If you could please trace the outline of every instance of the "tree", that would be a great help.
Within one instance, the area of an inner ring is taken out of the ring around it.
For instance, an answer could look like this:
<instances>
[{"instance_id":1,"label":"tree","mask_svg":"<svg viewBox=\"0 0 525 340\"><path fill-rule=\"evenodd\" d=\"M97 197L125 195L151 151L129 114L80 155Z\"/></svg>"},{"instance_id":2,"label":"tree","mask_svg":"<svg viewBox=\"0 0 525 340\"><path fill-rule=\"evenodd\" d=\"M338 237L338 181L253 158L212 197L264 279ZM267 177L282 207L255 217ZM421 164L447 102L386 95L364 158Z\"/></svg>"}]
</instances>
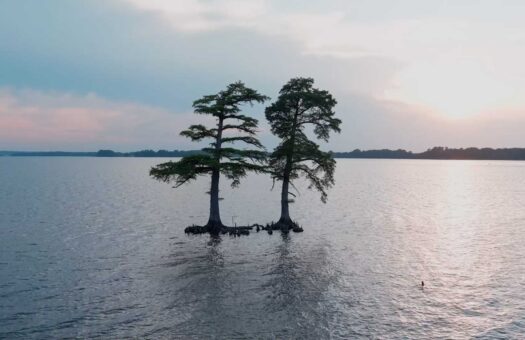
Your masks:
<instances>
[{"instance_id":1,"label":"tree","mask_svg":"<svg viewBox=\"0 0 525 340\"><path fill-rule=\"evenodd\" d=\"M225 90L213 95L207 95L197 100L193 104L194 112L198 114L210 115L216 118L217 125L213 128L208 128L203 125L192 125L186 130L181 132L181 135L189 138L193 141L197 142L207 139L211 139L210 147L202 148L202 153L187 156L176 162L161 163L150 170L150 175L157 180L165 182L174 182L174 187L178 187L203 175L211 175L209 220L204 227L194 227L186 230L197 232L209 232L213 234L217 234L226 228L221 221L219 207L219 183L221 173L230 180L232 187L238 186L240 179L246 175L248 171L260 172L264 170L263 164L266 159L266 153L263 146L255 136L258 120L241 113L241 106L247 104L262 103L269 98L252 89L248 88L240 81L227 86ZM255 149L241 149L233 147L239 142L255 147Z\"/></svg>"},{"instance_id":2,"label":"tree","mask_svg":"<svg viewBox=\"0 0 525 340\"><path fill-rule=\"evenodd\" d=\"M269 157L269 163L272 173L273 181L282 181L281 200L281 215L279 221L272 228L287 231L291 228L298 228L298 225L291 220L289 212L290 195L295 196L289 189L293 185L293 181L303 176L310 182L309 189L316 188L321 194L321 202L326 203L327 195L326 190L334 184L335 161L330 153L321 151L318 144L308 138L305 129L311 127L316 138L327 142L331 131L340 132L339 126L342 121L334 117L335 113L333 109L337 103L330 92L312 87L315 81L311 78L294 78L283 86L276 101L265 109L266 117L270 124L272 132L281 139L280 143Z\"/></svg>"}]
</instances>

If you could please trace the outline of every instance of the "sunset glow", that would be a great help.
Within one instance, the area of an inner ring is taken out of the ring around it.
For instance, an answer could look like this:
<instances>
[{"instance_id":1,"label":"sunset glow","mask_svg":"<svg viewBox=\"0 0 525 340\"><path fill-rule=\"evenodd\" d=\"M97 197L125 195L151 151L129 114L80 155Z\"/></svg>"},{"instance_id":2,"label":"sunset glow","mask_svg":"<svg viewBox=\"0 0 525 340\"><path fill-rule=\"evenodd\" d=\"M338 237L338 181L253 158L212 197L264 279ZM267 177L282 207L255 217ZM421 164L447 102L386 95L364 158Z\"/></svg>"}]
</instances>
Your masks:
<instances>
[{"instance_id":1,"label":"sunset glow","mask_svg":"<svg viewBox=\"0 0 525 340\"><path fill-rule=\"evenodd\" d=\"M488 69L483 65L472 60L464 60L458 59L439 63L425 63L414 65L400 74L396 80L392 89L387 91L387 97L391 99L414 103L424 106L436 113L448 118L467 118L503 108L514 108L525 107L525 98L522 93L520 94L518 84L502 81L493 70Z\"/></svg>"},{"instance_id":2,"label":"sunset glow","mask_svg":"<svg viewBox=\"0 0 525 340\"><path fill-rule=\"evenodd\" d=\"M9 131L14 124L19 127L16 139L1 134L0 141L8 150L34 148L34 138L22 138L38 132L39 148L72 148L66 137L74 125L81 125L75 138L89 149L104 145L116 148L140 148L147 145L154 148L187 147L186 141L168 129L190 113L192 100L238 79L257 87L268 96L275 97L278 86L293 76L310 76L337 95L346 133L335 137L329 147L339 151L351 148L401 148L421 150L433 145L465 146L520 146L525 142L519 126L525 125L525 26L521 13L525 13L525 2L516 0L501 2L493 0L430 1L402 0L394 4L385 0L316 2L307 0L300 6L273 0L238 1L234 0L113 0L91 2L83 5L71 2L58 8L55 3L33 2L31 13L20 2L9 2L0 14L1 68L0 91L8 92L17 106L0 112L0 130ZM64 97L69 98L70 118L56 119L57 113L48 108ZM263 122L261 140L268 146L276 144L264 123L261 107L255 112ZM94 95L112 109L99 111L81 98ZM149 112L169 113L165 121L151 121ZM37 119L44 121L50 132L44 132ZM500 127L488 137L487 130L496 125ZM28 116L28 105L39 115ZM160 143L159 135L172 136ZM129 105L140 110L126 110ZM55 24L49 25L50 16Z\"/></svg>"}]
</instances>

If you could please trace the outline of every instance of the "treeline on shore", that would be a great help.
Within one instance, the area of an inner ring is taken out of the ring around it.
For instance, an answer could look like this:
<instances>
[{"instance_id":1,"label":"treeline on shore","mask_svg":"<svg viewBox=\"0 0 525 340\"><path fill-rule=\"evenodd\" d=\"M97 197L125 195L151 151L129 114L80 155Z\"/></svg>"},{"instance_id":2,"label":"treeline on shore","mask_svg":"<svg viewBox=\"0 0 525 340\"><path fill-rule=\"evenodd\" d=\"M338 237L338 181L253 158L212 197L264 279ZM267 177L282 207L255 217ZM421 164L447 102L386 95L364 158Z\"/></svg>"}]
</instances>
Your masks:
<instances>
[{"instance_id":1,"label":"treeline on shore","mask_svg":"<svg viewBox=\"0 0 525 340\"><path fill-rule=\"evenodd\" d=\"M20 157L27 156L72 157L181 157L201 153L201 150L191 150L187 151L177 150L170 151L166 150L160 150L156 151L152 150L145 150L130 152L118 152L111 150L100 150L96 152L75 152L53 151L0 151L0 156L11 156Z\"/></svg>"},{"instance_id":2,"label":"treeline on shore","mask_svg":"<svg viewBox=\"0 0 525 340\"><path fill-rule=\"evenodd\" d=\"M501 148L497 149L489 148L458 148L434 147L420 153L415 153L401 149L395 150L381 149L383 150L370 150L362 151L358 149L350 152L334 152L334 158L347 158L390 159L440 159L463 160L525 160L525 148Z\"/></svg>"},{"instance_id":3,"label":"treeline on shore","mask_svg":"<svg viewBox=\"0 0 525 340\"><path fill-rule=\"evenodd\" d=\"M362 150L356 149L349 152L333 152L334 158L352 158L375 159L444 159L467 160L525 160L525 148L500 148L496 149L490 148L458 148L434 147L420 153L415 153L403 149L393 150L386 149L376 150ZM97 152L74 152L52 151L48 152L30 151L0 151L0 155L5 156L46 156L79 157L182 157L201 153L203 151L197 150L190 150L186 151L182 150L160 150L156 151L152 150L144 150L132 152L118 152L111 150L100 150Z\"/></svg>"}]
</instances>

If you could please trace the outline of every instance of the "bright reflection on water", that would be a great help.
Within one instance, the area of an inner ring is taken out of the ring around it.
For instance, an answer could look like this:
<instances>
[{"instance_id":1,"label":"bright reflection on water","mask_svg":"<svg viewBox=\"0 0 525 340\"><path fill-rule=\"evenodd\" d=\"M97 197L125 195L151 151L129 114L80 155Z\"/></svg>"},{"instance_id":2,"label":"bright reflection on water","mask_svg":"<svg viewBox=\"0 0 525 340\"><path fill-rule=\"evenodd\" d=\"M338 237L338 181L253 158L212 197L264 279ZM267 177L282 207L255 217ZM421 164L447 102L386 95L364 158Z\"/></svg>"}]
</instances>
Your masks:
<instances>
[{"instance_id":1,"label":"bright reflection on water","mask_svg":"<svg viewBox=\"0 0 525 340\"><path fill-rule=\"evenodd\" d=\"M279 234L254 233L248 237L213 240L206 236L186 236L182 231L187 224L205 222L207 209L207 180L176 190L148 178L147 171L158 159L2 158L0 168L0 338L123 337L156 338L347 338L351 337L394 338L520 338L525 331L525 162L369 160L339 160L335 187L330 193L328 205L321 205L317 195L302 189L292 213L305 228L305 233L283 237ZM223 186L222 214L224 222L250 223L270 221L278 216L279 192L270 190L271 180L253 175L235 192Z\"/></svg>"}]
</instances>

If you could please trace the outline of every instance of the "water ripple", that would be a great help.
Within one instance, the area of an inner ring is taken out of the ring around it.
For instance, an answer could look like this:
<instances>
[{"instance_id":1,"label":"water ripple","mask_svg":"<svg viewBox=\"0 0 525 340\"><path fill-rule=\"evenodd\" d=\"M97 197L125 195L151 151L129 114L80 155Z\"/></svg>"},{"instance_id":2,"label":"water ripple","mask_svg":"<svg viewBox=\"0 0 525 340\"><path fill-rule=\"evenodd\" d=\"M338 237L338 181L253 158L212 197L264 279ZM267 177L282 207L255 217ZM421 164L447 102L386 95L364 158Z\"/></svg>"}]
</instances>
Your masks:
<instances>
[{"instance_id":1,"label":"water ripple","mask_svg":"<svg viewBox=\"0 0 525 340\"><path fill-rule=\"evenodd\" d=\"M0 158L0 233L0 338L74 338L289 339L351 338L426 339L488 339L521 338L525 331L525 263L522 246L525 235L525 162L482 162L363 160L339 160L335 187L330 193L328 205L321 205L318 196L298 183L301 194L292 208L294 217L306 228L305 232L283 237L279 234L253 233L250 237L214 239L183 235L183 226L206 220L207 180L176 190L147 178L148 168L159 160L144 159ZM251 176L235 191L223 186L222 219L240 224L275 220L279 207L279 192L269 190L272 182L263 176Z\"/></svg>"}]
</instances>

